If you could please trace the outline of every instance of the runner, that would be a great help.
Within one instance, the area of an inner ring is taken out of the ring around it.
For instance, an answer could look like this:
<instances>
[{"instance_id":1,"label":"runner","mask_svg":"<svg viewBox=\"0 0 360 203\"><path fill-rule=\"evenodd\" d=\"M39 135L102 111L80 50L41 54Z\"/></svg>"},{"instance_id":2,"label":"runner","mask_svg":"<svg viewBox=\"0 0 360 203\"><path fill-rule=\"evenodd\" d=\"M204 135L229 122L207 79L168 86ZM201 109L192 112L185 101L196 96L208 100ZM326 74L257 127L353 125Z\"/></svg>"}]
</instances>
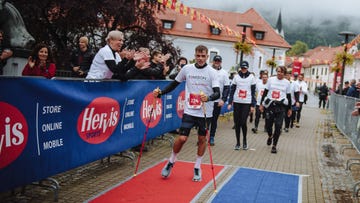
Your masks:
<instances>
[{"instance_id":1,"label":"runner","mask_svg":"<svg viewBox=\"0 0 360 203\"><path fill-rule=\"evenodd\" d=\"M292 113L298 109L300 104L299 103L299 92L300 90L297 82L291 81L291 72L287 72L286 77L286 79L290 81L290 86L292 106ZM292 116L285 115L285 126L284 130L285 132L289 132L289 131L290 123L292 127L293 125L293 123Z\"/></svg>"},{"instance_id":2,"label":"runner","mask_svg":"<svg viewBox=\"0 0 360 203\"><path fill-rule=\"evenodd\" d=\"M290 82L284 78L286 70L285 66L279 66L276 70L278 75L269 79L260 103L260 111L263 112L265 106L266 110L266 126L268 135L267 146L273 144L271 151L271 153L277 153L277 145L281 132L282 125L285 114L286 109L287 111L287 115L291 116L292 111L291 110L291 101L290 86ZM275 129L273 133L273 126L275 123Z\"/></svg>"},{"instance_id":3,"label":"runner","mask_svg":"<svg viewBox=\"0 0 360 203\"><path fill-rule=\"evenodd\" d=\"M256 104L255 93L256 83L256 79L253 74L248 71L249 65L247 61L242 61L240 65L241 70L239 72L234 78L232 82L228 106L228 110L230 110L232 105L234 105L234 120L235 126L236 144L233 150L240 150L240 128L243 133L243 150L248 150L247 139L247 119L250 112L254 112L254 108Z\"/></svg>"},{"instance_id":4,"label":"runner","mask_svg":"<svg viewBox=\"0 0 360 203\"><path fill-rule=\"evenodd\" d=\"M217 99L214 103L213 116L211 121L210 130L210 139L209 141L211 146L215 146L215 135L217 127L217 124L218 118L221 112L221 109L226 101L229 94L230 84L229 78L228 77L228 73L223 69L221 65L222 63L222 58L220 55L216 55L215 57L214 55L212 67L216 70L217 74L217 76L219 79L220 88L220 92L221 98Z\"/></svg>"},{"instance_id":5,"label":"runner","mask_svg":"<svg viewBox=\"0 0 360 203\"><path fill-rule=\"evenodd\" d=\"M264 92L265 88L267 84L268 78L268 73L263 72L261 75L261 80L258 81L256 85L256 88L257 102L255 110L255 123L253 130L252 128L253 133L255 133L256 134L258 130L258 126L260 119L262 113L261 113L259 108L260 106L260 104L261 98Z\"/></svg>"},{"instance_id":6,"label":"runner","mask_svg":"<svg viewBox=\"0 0 360 203\"><path fill-rule=\"evenodd\" d=\"M218 77L215 70L210 66L206 62L209 56L207 47L200 45L195 48L195 57L196 63L187 65L182 68L176 77L174 81L169 84L164 90L156 89L153 92L154 96L158 97L171 91L177 87L181 82L185 81L185 99L186 103L181 125L179 131L179 136L176 138L171 155L168 162L161 171L161 175L165 178L169 177L171 170L175 164L176 158L182 147L187 140L191 129L196 125L198 126L198 133L197 156L194 171L193 181L201 181L202 178L201 173L201 162L206 149L207 142L206 137L206 130L205 117L202 106L204 101L206 108L206 123L209 124L212 116L214 101L220 97L220 91Z\"/></svg>"}]
</instances>

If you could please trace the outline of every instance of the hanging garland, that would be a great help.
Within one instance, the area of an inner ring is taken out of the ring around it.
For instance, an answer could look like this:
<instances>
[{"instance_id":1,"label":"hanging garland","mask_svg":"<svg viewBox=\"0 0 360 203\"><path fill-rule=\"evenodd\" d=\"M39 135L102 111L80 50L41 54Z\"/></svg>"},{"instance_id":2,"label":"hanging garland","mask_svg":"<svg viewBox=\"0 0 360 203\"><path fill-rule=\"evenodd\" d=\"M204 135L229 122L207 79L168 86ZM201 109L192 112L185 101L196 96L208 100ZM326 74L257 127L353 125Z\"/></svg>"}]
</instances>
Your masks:
<instances>
[{"instance_id":1,"label":"hanging garland","mask_svg":"<svg viewBox=\"0 0 360 203\"><path fill-rule=\"evenodd\" d=\"M345 65L352 65L354 62L354 56L352 54L344 52L339 52L341 53L337 53L334 61L337 64L342 64L345 59Z\"/></svg>"},{"instance_id":2,"label":"hanging garland","mask_svg":"<svg viewBox=\"0 0 360 203\"><path fill-rule=\"evenodd\" d=\"M349 65L349 66L353 65L354 61L354 56L352 54L344 52L340 52L338 53L337 53L333 62L335 65L331 67L331 71L334 72L341 72L342 70L342 64L345 59L345 65Z\"/></svg>"},{"instance_id":3,"label":"hanging garland","mask_svg":"<svg viewBox=\"0 0 360 203\"><path fill-rule=\"evenodd\" d=\"M276 67L277 65L278 64L274 61L276 60L270 59L269 58L266 62L267 65L271 67Z\"/></svg>"},{"instance_id":4,"label":"hanging garland","mask_svg":"<svg viewBox=\"0 0 360 203\"><path fill-rule=\"evenodd\" d=\"M233 47L236 53L240 53L241 52L246 55L248 55L252 53L252 46L249 44L245 42L241 42L239 41L233 44L235 45Z\"/></svg>"}]
</instances>

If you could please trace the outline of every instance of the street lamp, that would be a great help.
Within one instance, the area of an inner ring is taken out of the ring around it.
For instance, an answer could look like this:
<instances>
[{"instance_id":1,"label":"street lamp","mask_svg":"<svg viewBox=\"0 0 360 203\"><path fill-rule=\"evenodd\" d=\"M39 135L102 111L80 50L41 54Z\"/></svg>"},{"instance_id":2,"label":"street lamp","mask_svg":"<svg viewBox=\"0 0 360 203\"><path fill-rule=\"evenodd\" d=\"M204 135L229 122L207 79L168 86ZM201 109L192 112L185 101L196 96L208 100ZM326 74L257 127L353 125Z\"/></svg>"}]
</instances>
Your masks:
<instances>
[{"instance_id":1,"label":"street lamp","mask_svg":"<svg viewBox=\"0 0 360 203\"><path fill-rule=\"evenodd\" d=\"M254 27L250 24L246 23L239 23L241 24L237 24L237 26L242 27L243 27L242 36L242 43L244 43L246 38L246 30L248 26L250 28ZM243 52L241 49L240 58L240 65L243 60Z\"/></svg>"},{"instance_id":2,"label":"street lamp","mask_svg":"<svg viewBox=\"0 0 360 203\"><path fill-rule=\"evenodd\" d=\"M355 33L347 31L342 31L344 32L340 32L339 35L344 36L345 36L344 47L344 52L346 55L347 49L347 45L349 38L349 36L355 36ZM345 67L346 59L344 56L342 64L342 68L340 84L339 91L340 89L340 95L342 94L343 88L344 77Z\"/></svg>"}]
</instances>

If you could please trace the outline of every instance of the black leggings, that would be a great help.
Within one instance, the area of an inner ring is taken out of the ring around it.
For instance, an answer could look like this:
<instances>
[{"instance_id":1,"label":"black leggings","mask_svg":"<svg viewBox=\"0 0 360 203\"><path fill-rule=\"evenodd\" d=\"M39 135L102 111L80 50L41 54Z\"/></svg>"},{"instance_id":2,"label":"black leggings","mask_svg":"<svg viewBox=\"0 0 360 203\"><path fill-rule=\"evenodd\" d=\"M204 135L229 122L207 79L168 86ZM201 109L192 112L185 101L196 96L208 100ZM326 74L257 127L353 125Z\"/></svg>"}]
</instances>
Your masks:
<instances>
[{"instance_id":1,"label":"black leggings","mask_svg":"<svg viewBox=\"0 0 360 203\"><path fill-rule=\"evenodd\" d=\"M276 146L281 133L281 130L284 117L286 116L284 108L276 109L273 108L266 111L266 127L268 134L269 137L273 137L273 145ZM274 133L273 130L273 124L275 126Z\"/></svg>"},{"instance_id":2,"label":"black leggings","mask_svg":"<svg viewBox=\"0 0 360 203\"><path fill-rule=\"evenodd\" d=\"M243 135L243 144L247 144L246 135L247 137L247 120L250 110L251 104L247 104L235 103L234 101L234 114L235 132L237 145L240 145L240 128L242 129Z\"/></svg>"}]
</instances>

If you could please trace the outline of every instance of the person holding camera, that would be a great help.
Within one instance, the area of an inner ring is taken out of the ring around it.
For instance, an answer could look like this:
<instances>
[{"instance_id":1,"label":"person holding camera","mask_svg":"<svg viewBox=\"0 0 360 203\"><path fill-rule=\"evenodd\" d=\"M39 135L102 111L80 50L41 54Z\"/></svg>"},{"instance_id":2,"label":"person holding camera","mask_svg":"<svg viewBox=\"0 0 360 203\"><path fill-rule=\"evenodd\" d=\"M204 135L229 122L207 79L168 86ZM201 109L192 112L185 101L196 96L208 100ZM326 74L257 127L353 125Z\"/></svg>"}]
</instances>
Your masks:
<instances>
[{"instance_id":1,"label":"person holding camera","mask_svg":"<svg viewBox=\"0 0 360 203\"><path fill-rule=\"evenodd\" d=\"M174 80L177 75L180 71L182 67L184 67L187 63L188 65L188 61L187 58L183 57L180 57L177 62L177 63L176 67L172 69L169 75L169 78L173 80Z\"/></svg>"}]
</instances>

